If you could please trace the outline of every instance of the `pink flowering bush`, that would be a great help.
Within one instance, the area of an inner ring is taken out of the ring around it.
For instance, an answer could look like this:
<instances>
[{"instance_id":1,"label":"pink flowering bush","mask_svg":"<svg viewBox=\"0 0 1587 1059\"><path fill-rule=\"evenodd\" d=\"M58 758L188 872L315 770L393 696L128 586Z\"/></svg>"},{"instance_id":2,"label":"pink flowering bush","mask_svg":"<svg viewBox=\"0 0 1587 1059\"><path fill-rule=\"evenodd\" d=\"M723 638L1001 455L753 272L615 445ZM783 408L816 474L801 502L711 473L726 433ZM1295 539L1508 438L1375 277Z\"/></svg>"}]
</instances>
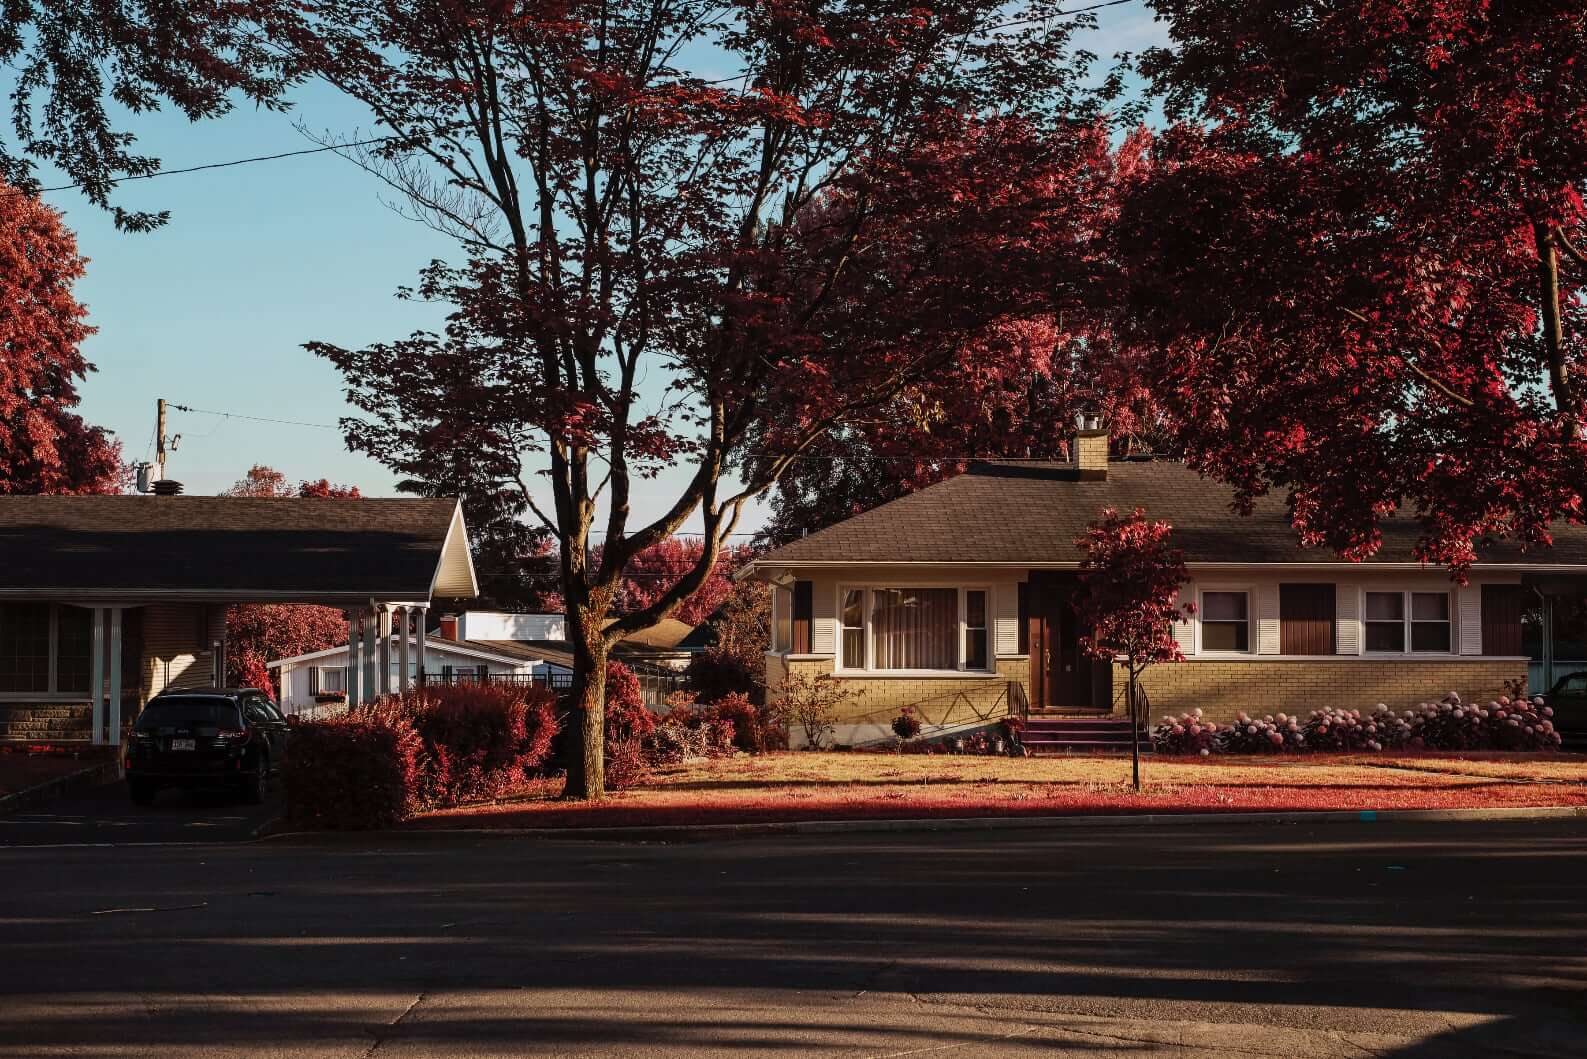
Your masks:
<instances>
[{"instance_id":1,"label":"pink flowering bush","mask_svg":"<svg viewBox=\"0 0 1587 1059\"><path fill-rule=\"evenodd\" d=\"M1202 719L1202 711L1198 709L1191 712L1181 713L1177 719L1171 715L1165 715L1161 723L1152 731L1153 750L1159 754L1208 756L1218 749L1216 742L1218 726Z\"/></svg>"},{"instance_id":2,"label":"pink flowering bush","mask_svg":"<svg viewBox=\"0 0 1587 1059\"><path fill-rule=\"evenodd\" d=\"M1201 710L1165 717L1152 734L1156 752L1175 755L1246 754L1312 751L1317 752L1351 753L1402 750L1469 751L1483 750L1544 751L1559 748L1562 738L1553 723L1553 710L1538 699L1501 697L1485 704L1466 704L1452 691L1442 701L1419 704L1416 708L1397 712L1381 702L1369 712L1332 707L1314 710L1306 720L1284 713L1254 717L1242 712L1233 724L1217 725L1203 720Z\"/></svg>"},{"instance_id":3,"label":"pink flowering bush","mask_svg":"<svg viewBox=\"0 0 1587 1059\"><path fill-rule=\"evenodd\" d=\"M1292 752L1308 749L1299 719L1284 713L1254 717L1241 712L1234 723L1223 728L1219 734L1220 747L1224 752L1251 754Z\"/></svg>"}]
</instances>

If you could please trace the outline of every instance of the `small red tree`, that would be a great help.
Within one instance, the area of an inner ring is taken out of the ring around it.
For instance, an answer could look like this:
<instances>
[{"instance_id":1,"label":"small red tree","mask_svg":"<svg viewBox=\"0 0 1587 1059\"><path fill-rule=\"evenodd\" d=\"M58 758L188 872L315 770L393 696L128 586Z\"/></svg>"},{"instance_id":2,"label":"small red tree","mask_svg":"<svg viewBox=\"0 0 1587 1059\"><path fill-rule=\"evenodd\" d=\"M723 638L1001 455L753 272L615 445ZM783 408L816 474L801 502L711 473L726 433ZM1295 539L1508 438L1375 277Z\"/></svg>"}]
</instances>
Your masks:
<instances>
[{"instance_id":1,"label":"small red tree","mask_svg":"<svg viewBox=\"0 0 1587 1059\"><path fill-rule=\"evenodd\" d=\"M1083 652L1108 662L1122 658L1128 672L1128 706L1132 727L1132 771L1136 790L1141 788L1139 744L1141 724L1138 677L1154 662L1183 661L1183 654L1171 631L1173 623L1194 613L1194 603L1179 603L1179 589L1189 579L1181 551L1169 544L1172 527L1168 522L1148 520L1140 507L1126 517L1109 507L1075 543L1086 553L1081 566L1082 591L1076 603L1082 625L1090 625L1091 633L1080 641Z\"/></svg>"},{"instance_id":2,"label":"small red tree","mask_svg":"<svg viewBox=\"0 0 1587 1059\"><path fill-rule=\"evenodd\" d=\"M0 494L82 494L118 491L121 469L119 445L101 428L90 426L72 410L79 402L76 385L92 369L79 347L94 330L85 323L87 311L71 290L86 264L59 213L0 181Z\"/></svg>"},{"instance_id":3,"label":"small red tree","mask_svg":"<svg viewBox=\"0 0 1587 1059\"><path fill-rule=\"evenodd\" d=\"M267 665L268 661L330 648L346 643L347 625L341 610L332 607L290 604L239 604L227 609L227 677L234 685L254 687L276 696ZM283 473L258 463L222 495L238 497L358 499L361 495L355 486L334 485L325 479L301 482L297 488L289 486Z\"/></svg>"}]
</instances>

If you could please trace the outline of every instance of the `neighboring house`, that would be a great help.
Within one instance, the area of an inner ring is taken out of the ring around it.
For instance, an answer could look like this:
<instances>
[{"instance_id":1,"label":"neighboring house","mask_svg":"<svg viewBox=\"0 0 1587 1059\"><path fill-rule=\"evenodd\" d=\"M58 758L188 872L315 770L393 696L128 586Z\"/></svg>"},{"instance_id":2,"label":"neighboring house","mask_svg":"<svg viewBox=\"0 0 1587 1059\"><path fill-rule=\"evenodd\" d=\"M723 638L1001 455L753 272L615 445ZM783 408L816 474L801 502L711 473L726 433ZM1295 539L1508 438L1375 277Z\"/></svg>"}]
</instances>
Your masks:
<instances>
[{"instance_id":1,"label":"neighboring house","mask_svg":"<svg viewBox=\"0 0 1587 1059\"><path fill-rule=\"evenodd\" d=\"M461 510L455 500L365 499L353 501L144 495L136 496L0 496L0 739L118 741L146 699L164 690L225 683L225 607L235 603L305 603L343 607L361 648L394 622L420 621L434 596L471 597L478 593Z\"/></svg>"},{"instance_id":2,"label":"neighboring house","mask_svg":"<svg viewBox=\"0 0 1587 1059\"><path fill-rule=\"evenodd\" d=\"M546 668L542 659L518 649L493 649L481 644L462 643L434 635L427 637L425 674L428 680L443 683L492 681L506 678L527 682ZM345 702L348 688L347 664L348 648L344 645L266 663L269 669L279 670L280 706L285 714L309 713L325 703ZM406 686L398 673L402 651L394 636L387 650L390 683L393 689L416 685L419 675L417 636L410 634Z\"/></svg>"},{"instance_id":3,"label":"neighboring house","mask_svg":"<svg viewBox=\"0 0 1587 1059\"><path fill-rule=\"evenodd\" d=\"M440 620L441 636L488 649L525 651L543 663L554 686L564 684L572 677L572 644L567 640L565 616L560 614L520 614L503 612L469 611L456 615L444 615ZM646 705L659 706L680 684L680 675L699 648L683 645L694 629L680 620L670 619L624 638L611 648L610 659L625 663L639 678Z\"/></svg>"},{"instance_id":4,"label":"neighboring house","mask_svg":"<svg viewBox=\"0 0 1587 1059\"><path fill-rule=\"evenodd\" d=\"M1227 720L1240 711L1303 712L1322 706L1367 707L1382 701L1399 708L1455 690L1469 696L1495 696L1526 676L1536 654L1546 682L1561 674L1555 644L1574 641L1553 627L1558 614L1578 614L1587 583L1587 529L1557 525L1554 547L1523 552L1513 544L1485 547L1465 586L1411 557L1420 529L1413 518L1387 519L1380 551L1367 563L1348 563L1325 551L1300 547L1281 497L1261 498L1248 518L1232 513L1232 491L1172 461L1109 460L1106 432L1085 430L1074 438L1075 463L984 462L965 473L791 543L754 561L746 573L774 584L774 648L767 656L767 681L773 693L788 673L833 675L862 696L843 707L833 738L841 744L884 738L901 707L913 706L929 728L983 723L1029 706L1084 715L1122 711L1123 669L1085 658L1072 606L1082 554L1074 543L1104 507L1171 522L1191 576L1183 596L1196 602L1197 616L1173 628L1188 661L1152 666L1143 680L1153 715L1201 707L1213 719Z\"/></svg>"}]
</instances>

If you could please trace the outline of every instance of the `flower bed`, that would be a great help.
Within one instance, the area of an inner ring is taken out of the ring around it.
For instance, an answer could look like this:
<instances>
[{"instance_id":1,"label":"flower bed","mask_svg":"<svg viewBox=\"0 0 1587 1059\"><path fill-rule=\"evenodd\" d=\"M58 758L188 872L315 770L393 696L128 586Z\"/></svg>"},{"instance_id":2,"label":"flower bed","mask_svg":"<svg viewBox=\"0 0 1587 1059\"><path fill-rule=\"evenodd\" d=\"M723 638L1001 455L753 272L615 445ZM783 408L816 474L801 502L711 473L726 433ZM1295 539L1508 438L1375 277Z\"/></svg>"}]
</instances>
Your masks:
<instances>
[{"instance_id":1,"label":"flower bed","mask_svg":"<svg viewBox=\"0 0 1587 1059\"><path fill-rule=\"evenodd\" d=\"M1552 723L1553 711L1540 699L1502 697L1484 704L1465 704L1454 691L1441 701L1398 712L1381 703L1368 712L1331 707L1316 709L1305 719L1281 713L1256 717L1241 713L1234 723L1222 726L1203 720L1201 709L1166 717L1153 731L1154 750L1164 755L1194 755L1305 752L1374 752L1399 749L1453 751L1497 750L1516 751L1547 751L1559 748L1562 739Z\"/></svg>"}]
</instances>

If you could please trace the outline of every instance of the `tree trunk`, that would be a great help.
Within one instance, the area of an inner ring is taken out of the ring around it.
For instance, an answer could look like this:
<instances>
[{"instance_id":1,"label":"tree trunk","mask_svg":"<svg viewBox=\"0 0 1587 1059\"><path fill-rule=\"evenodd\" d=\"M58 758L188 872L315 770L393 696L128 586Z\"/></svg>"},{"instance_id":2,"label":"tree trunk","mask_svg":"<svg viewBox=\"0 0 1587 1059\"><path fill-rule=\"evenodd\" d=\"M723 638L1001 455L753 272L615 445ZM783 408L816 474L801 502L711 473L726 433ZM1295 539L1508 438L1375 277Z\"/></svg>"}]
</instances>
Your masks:
<instances>
[{"instance_id":1,"label":"tree trunk","mask_svg":"<svg viewBox=\"0 0 1587 1059\"><path fill-rule=\"evenodd\" d=\"M1128 684L1128 699L1131 730L1131 744L1132 770L1134 789L1139 794L1142 790L1140 746L1140 715L1137 672L1131 667Z\"/></svg>"},{"instance_id":2,"label":"tree trunk","mask_svg":"<svg viewBox=\"0 0 1587 1059\"><path fill-rule=\"evenodd\" d=\"M607 650L597 630L593 643L577 621L569 621L573 651L573 679L570 697L572 708L568 721L570 739L564 799L599 801L605 794L604 751L605 714L604 708Z\"/></svg>"},{"instance_id":3,"label":"tree trunk","mask_svg":"<svg viewBox=\"0 0 1587 1059\"><path fill-rule=\"evenodd\" d=\"M1551 387L1557 408L1568 418L1573 419L1576 413L1572 382L1565 357L1559 276L1558 251L1550 225L1534 223L1534 234L1538 254L1539 290L1542 311L1544 336Z\"/></svg>"}]
</instances>

